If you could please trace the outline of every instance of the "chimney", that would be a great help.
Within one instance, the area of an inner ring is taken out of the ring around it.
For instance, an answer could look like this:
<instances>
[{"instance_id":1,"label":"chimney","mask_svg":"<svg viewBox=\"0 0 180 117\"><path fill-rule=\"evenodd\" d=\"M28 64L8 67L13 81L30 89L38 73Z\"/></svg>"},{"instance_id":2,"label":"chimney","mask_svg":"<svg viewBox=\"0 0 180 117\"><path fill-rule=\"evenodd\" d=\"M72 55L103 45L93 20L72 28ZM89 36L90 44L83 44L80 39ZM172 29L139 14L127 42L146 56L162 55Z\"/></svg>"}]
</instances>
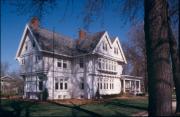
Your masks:
<instances>
[{"instance_id":1,"label":"chimney","mask_svg":"<svg viewBox=\"0 0 180 117\"><path fill-rule=\"evenodd\" d=\"M39 27L39 19L37 17L33 17L30 22L30 26L35 30L37 30Z\"/></svg>"},{"instance_id":2,"label":"chimney","mask_svg":"<svg viewBox=\"0 0 180 117\"><path fill-rule=\"evenodd\" d=\"M81 29L79 31L79 39L85 39L86 35L86 34L85 30Z\"/></svg>"}]
</instances>

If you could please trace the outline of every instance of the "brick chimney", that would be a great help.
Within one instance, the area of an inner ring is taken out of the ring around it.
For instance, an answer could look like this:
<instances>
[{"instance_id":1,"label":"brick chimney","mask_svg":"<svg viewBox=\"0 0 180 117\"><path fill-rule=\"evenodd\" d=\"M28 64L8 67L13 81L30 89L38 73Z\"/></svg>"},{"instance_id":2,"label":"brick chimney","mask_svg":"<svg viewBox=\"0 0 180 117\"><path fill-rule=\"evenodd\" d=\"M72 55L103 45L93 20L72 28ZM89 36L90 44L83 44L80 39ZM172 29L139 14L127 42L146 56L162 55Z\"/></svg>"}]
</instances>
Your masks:
<instances>
[{"instance_id":1,"label":"brick chimney","mask_svg":"<svg viewBox=\"0 0 180 117\"><path fill-rule=\"evenodd\" d=\"M86 35L86 34L85 30L81 29L79 31L79 39L85 39Z\"/></svg>"},{"instance_id":2,"label":"brick chimney","mask_svg":"<svg viewBox=\"0 0 180 117\"><path fill-rule=\"evenodd\" d=\"M37 30L39 27L39 19L37 17L33 17L30 22L30 26L35 30Z\"/></svg>"}]
</instances>

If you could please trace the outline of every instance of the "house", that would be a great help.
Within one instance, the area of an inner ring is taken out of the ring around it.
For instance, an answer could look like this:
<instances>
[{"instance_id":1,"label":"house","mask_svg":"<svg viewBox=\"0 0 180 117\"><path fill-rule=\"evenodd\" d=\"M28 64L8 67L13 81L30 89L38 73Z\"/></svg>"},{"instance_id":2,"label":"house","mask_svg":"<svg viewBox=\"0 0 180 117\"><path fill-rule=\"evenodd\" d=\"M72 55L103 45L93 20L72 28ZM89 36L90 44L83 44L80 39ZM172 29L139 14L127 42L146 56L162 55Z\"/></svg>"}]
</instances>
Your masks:
<instances>
[{"instance_id":1,"label":"house","mask_svg":"<svg viewBox=\"0 0 180 117\"><path fill-rule=\"evenodd\" d=\"M21 92L21 88L23 84L21 79L18 79L13 77L9 75L5 75L7 76L4 76L0 78L1 88L1 95L4 96L8 96L19 95Z\"/></svg>"},{"instance_id":2,"label":"house","mask_svg":"<svg viewBox=\"0 0 180 117\"><path fill-rule=\"evenodd\" d=\"M97 92L101 95L107 95L118 94L127 90L125 88L131 83L125 81L138 81L132 83L136 83L134 93L141 92L140 84L141 80L139 79L127 79L127 77L122 77L123 65L127 63L118 37L110 38L107 31L98 32L94 33L88 33L82 29L79 31L79 35L78 39L72 39L52 31L47 30L43 28L39 27L39 22L37 18L33 18L25 27L19 46L17 51L16 58L21 66L21 75L25 82L24 93L24 97L32 99L38 99L39 95L46 89L48 90L48 99L61 99L80 98L84 98L91 99L96 97Z\"/></svg>"}]
</instances>

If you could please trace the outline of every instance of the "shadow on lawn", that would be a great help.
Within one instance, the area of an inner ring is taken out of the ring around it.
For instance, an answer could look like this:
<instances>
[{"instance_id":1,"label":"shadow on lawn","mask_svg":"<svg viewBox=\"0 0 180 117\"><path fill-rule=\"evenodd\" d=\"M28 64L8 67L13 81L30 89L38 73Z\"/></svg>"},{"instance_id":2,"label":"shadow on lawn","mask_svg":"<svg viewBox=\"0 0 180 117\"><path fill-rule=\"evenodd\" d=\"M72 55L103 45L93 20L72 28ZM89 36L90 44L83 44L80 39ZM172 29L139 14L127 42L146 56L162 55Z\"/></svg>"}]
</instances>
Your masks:
<instances>
[{"instance_id":1,"label":"shadow on lawn","mask_svg":"<svg viewBox=\"0 0 180 117\"><path fill-rule=\"evenodd\" d=\"M25 114L24 116L27 117L29 117L30 112L29 109L34 103L35 102L22 101L18 100L14 100L8 104L8 107L12 108L14 110L9 110L5 107L1 107L0 110L0 116L3 117L18 117L23 116L21 115L24 110Z\"/></svg>"},{"instance_id":2,"label":"shadow on lawn","mask_svg":"<svg viewBox=\"0 0 180 117\"><path fill-rule=\"evenodd\" d=\"M118 116L124 116L122 117L126 116L128 116L117 111L114 111L115 115L103 115L103 112L102 115L91 111L87 110L83 108L80 107L87 104L77 105L72 103L72 107L71 105L60 104L55 102L50 101L48 102L56 105L65 107L73 109L72 110L72 115L73 117L77 117L80 115L77 115L78 111L84 112L85 113L92 117L101 117L106 116L110 117L113 116L111 117Z\"/></svg>"},{"instance_id":3,"label":"shadow on lawn","mask_svg":"<svg viewBox=\"0 0 180 117\"><path fill-rule=\"evenodd\" d=\"M148 108L143 105L139 105L133 104L130 102L124 102L126 101L121 102L116 100L114 100L110 102L106 102L105 105L105 106L112 105L121 107L126 108L133 108L141 110L148 110L146 109Z\"/></svg>"},{"instance_id":4,"label":"shadow on lawn","mask_svg":"<svg viewBox=\"0 0 180 117\"><path fill-rule=\"evenodd\" d=\"M103 116L99 114L85 109L81 108L82 105L76 105L72 103L73 106L63 104L55 103L57 102L48 101L48 102L56 105L65 107L73 109L72 110L72 114L74 117L79 116L77 114L78 112L77 111L85 112L86 113L90 115L90 116L97 117L101 117Z\"/></svg>"}]
</instances>

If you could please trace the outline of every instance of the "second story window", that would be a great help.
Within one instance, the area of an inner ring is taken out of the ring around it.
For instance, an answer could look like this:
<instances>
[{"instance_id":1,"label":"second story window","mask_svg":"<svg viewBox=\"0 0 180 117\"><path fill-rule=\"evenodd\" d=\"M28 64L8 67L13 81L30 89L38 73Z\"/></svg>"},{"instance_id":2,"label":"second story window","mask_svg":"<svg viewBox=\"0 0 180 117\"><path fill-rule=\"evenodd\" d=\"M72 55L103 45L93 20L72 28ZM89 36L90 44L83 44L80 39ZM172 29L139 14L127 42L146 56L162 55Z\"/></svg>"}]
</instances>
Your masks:
<instances>
[{"instance_id":1,"label":"second story window","mask_svg":"<svg viewBox=\"0 0 180 117\"><path fill-rule=\"evenodd\" d=\"M80 68L83 68L84 66L83 58L80 58L79 62Z\"/></svg>"},{"instance_id":2,"label":"second story window","mask_svg":"<svg viewBox=\"0 0 180 117\"><path fill-rule=\"evenodd\" d=\"M63 61L63 68L65 68L66 70L67 66L67 61Z\"/></svg>"},{"instance_id":3,"label":"second story window","mask_svg":"<svg viewBox=\"0 0 180 117\"><path fill-rule=\"evenodd\" d=\"M61 68L62 67L61 60L58 60L57 64L58 65L56 66Z\"/></svg>"},{"instance_id":4,"label":"second story window","mask_svg":"<svg viewBox=\"0 0 180 117\"><path fill-rule=\"evenodd\" d=\"M37 55L35 57L35 63L37 63L40 59L41 61L41 57Z\"/></svg>"}]
</instances>

